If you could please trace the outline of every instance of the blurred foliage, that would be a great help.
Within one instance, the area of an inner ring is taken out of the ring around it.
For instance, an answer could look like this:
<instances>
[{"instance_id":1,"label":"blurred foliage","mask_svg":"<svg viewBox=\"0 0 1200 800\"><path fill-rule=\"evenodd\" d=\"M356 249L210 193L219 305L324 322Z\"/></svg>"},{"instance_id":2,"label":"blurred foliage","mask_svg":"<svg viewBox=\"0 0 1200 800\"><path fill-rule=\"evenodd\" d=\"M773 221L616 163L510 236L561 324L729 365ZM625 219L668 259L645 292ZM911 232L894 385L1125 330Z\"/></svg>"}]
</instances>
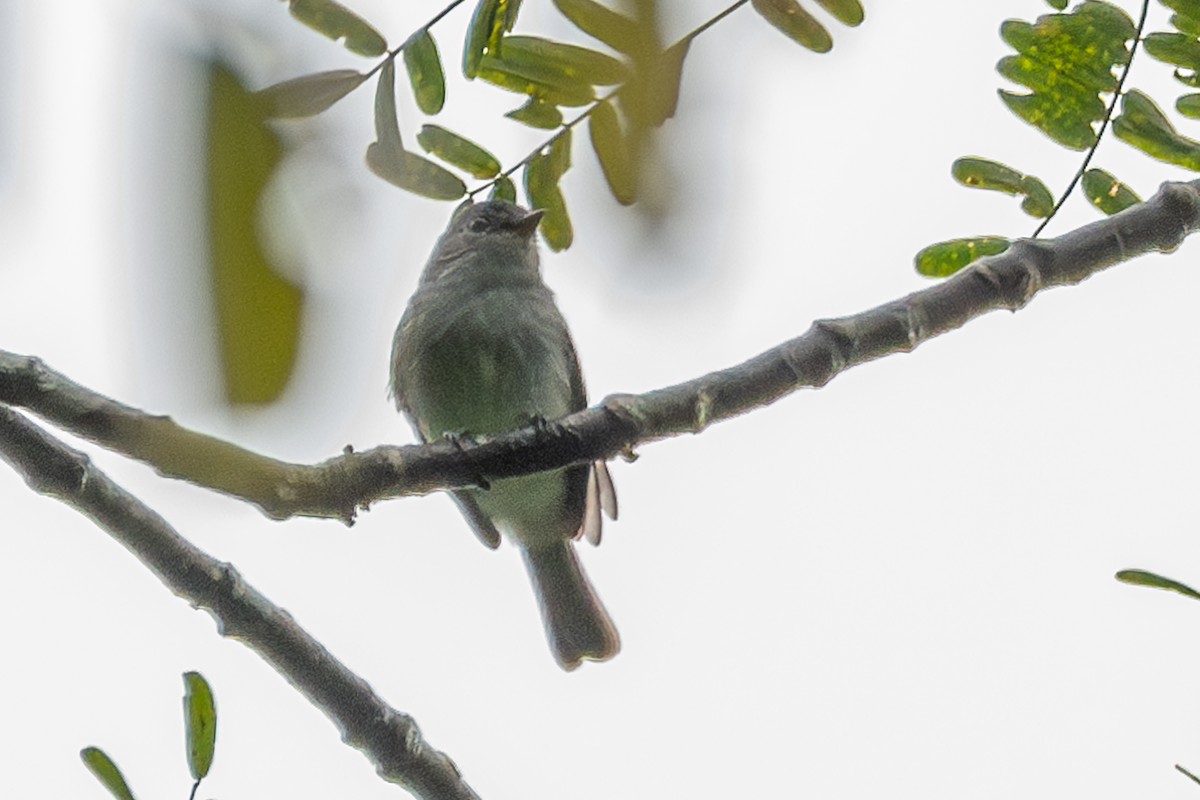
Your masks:
<instances>
[{"instance_id":1,"label":"blurred foliage","mask_svg":"<svg viewBox=\"0 0 1200 800\"><path fill-rule=\"evenodd\" d=\"M264 252L258 221L263 194L284 152L278 135L266 125L267 108L261 96L250 94L228 68L214 62L209 65L209 103L207 115L207 151L208 221L212 276L225 396L233 404L264 403L275 400L286 386L296 359L300 320L304 303L303 292L281 274ZM332 83L350 84L348 77L319 80L326 88ZM275 86L275 98L288 92Z\"/></svg>"},{"instance_id":2,"label":"blurred foliage","mask_svg":"<svg viewBox=\"0 0 1200 800\"><path fill-rule=\"evenodd\" d=\"M272 118L300 118L316 115L329 108L364 82L368 76L353 70L343 69L311 74L277 84L255 93L256 98L263 105L266 115Z\"/></svg>"},{"instance_id":3,"label":"blurred foliage","mask_svg":"<svg viewBox=\"0 0 1200 800\"><path fill-rule=\"evenodd\" d=\"M568 128L555 138L544 152L540 152L531 159L524 174L526 194L532 208L543 209L544 215L539 225L548 246L557 251L567 249L573 241L573 229L559 182L571 165L571 132Z\"/></svg>"},{"instance_id":4,"label":"blurred foliage","mask_svg":"<svg viewBox=\"0 0 1200 800\"><path fill-rule=\"evenodd\" d=\"M553 0L555 6L579 31L613 52L516 32L521 0L477 0L465 29L462 68L466 80L481 80L523 97L522 103L504 116L530 128L554 132L522 160L505 168L484 146L461 133L425 123L416 137L421 148L473 179L487 181L469 191L459 176L403 146L394 94L394 60L402 53L417 107L426 117L439 114L446 100L445 69L430 30L455 4L450 5L391 52L371 25L332 0L290 0L290 10L299 20L357 53L384 55L383 61L365 75L349 69L294 78L259 91L272 116L293 118L319 114L378 72L375 110L377 138L367 149L366 163L378 176L407 191L438 200L456 200L492 189L491 196L517 199L513 176L522 169L527 204L545 210L540 229L552 249L570 247L573 228L559 181L571 162L561 154L571 143L570 129L589 119L589 139L613 196L624 206L637 202L646 160L656 158L652 133L674 115L678 104L683 67L692 39L748 2L736 2L669 47L660 40L656 0L629 0L620 11L594 0ZM802 45L816 52L827 52L833 44L828 31L795 0L754 0L751 5L765 20ZM860 0L808 0L847 27L860 24L865 16ZM563 109L581 109L568 118Z\"/></svg>"},{"instance_id":5,"label":"blurred foliage","mask_svg":"<svg viewBox=\"0 0 1200 800\"><path fill-rule=\"evenodd\" d=\"M191 796L194 797L202 779L207 775L212 764L215 747L216 715L213 693L206 679L199 672L188 672L183 675L185 690L183 701L185 728L185 740L189 768L193 781ZM95 747L87 747L80 751L80 756L85 765L117 800L134 800L134 796L119 768L105 752Z\"/></svg>"}]
</instances>

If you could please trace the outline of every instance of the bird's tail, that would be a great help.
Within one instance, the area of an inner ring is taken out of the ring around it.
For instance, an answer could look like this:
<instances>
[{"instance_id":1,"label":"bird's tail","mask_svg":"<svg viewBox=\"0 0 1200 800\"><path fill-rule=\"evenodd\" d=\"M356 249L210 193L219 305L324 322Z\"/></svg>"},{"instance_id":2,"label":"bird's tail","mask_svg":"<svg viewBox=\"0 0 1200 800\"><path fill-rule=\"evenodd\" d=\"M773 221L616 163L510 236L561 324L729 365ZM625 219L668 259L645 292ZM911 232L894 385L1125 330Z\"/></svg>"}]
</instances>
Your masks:
<instances>
[{"instance_id":1,"label":"bird's tail","mask_svg":"<svg viewBox=\"0 0 1200 800\"><path fill-rule=\"evenodd\" d=\"M573 670L584 660L605 661L619 653L620 641L616 628L584 572L571 542L565 541L534 549L521 548L537 597L548 639L557 661L565 670Z\"/></svg>"}]
</instances>

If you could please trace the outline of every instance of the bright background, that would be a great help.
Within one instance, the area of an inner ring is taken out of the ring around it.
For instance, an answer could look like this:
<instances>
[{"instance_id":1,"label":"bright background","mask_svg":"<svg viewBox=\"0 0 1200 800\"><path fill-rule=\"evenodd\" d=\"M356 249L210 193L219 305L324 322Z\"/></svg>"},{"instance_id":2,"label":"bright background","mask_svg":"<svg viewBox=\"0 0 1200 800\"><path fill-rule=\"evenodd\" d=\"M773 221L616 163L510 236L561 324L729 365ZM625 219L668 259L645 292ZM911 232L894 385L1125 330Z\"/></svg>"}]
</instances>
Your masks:
<instances>
[{"instance_id":1,"label":"bright background","mask_svg":"<svg viewBox=\"0 0 1200 800\"><path fill-rule=\"evenodd\" d=\"M418 724L484 799L817 796L822 798L1197 797L1174 763L1200 769L1200 604L1115 582L1113 572L1137 566L1200 584L1194 299L1200 292L1196 241L1170 257L1143 257L1070 289L1050 290L1017 315L992 314L907 356L888 358L706 432L644 447L637 464L615 464L623 517L583 559L623 634L618 659L564 675L550 658L527 583L513 548L485 551L443 497L381 503L349 530L329 521L270 522L245 504L157 477L148 469L86 445L99 464L209 553L228 561ZM204 236L193 197L202 89L194 61L215 33L261 85L309 71L367 64L292 21L281 2L7 2L0 49L0 348L37 355L75 380L113 397L281 458L306 462L411 436L385 398L391 332L451 206L410 197L368 174L361 156L372 136L370 84L306 127L315 153L289 202L310 239L305 340L296 377L280 405L253 413L222 410L194 247ZM834 28L834 52L818 57L788 42L746 7L696 41L686 65L680 113L664 134L677 184L672 221L656 234L609 199L591 153L580 145L565 185L577 232L574 248L543 263L573 330L593 396L657 388L738 362L805 330L813 319L855 313L929 284L912 271L911 256L929 242L974 233L1027 234L1034 226L1011 199L958 188L947 172L957 155L989 155L1041 176L1057 192L1080 162L1011 116L995 97L1000 21L1049 12L1036 0L869 2L861 29ZM112 754L141 798L186 798L179 673L199 669L214 685L220 716L216 761L199 797L399 797L324 718L243 645L226 640L91 523L0 469L0 616L5 632L0 767L5 797L105 797L76 754L91 744ZM515 97L456 79L442 123L478 136L510 163L539 141L535 134L499 117ZM442 1L350 3L396 43L431 16ZM1180 172L1150 162L1113 140L1098 159L1145 195ZM526 0L519 31L564 37L572 33L547 0ZM668 33L680 34L725 6L724 0L669 3ZM447 64L455 66L470 2L434 29ZM1139 57L1133 82L1173 100L1163 65ZM1050 235L1094 217L1075 199ZM404 130L420 122L402 98Z\"/></svg>"}]
</instances>

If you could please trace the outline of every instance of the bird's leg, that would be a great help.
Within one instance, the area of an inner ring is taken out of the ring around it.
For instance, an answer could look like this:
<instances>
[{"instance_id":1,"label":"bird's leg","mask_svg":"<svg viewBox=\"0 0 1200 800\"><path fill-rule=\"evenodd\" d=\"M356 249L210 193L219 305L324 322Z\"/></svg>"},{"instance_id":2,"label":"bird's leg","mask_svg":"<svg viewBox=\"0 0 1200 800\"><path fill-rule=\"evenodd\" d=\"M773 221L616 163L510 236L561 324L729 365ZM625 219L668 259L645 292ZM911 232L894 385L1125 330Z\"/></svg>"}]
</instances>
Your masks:
<instances>
[{"instance_id":1,"label":"bird's leg","mask_svg":"<svg viewBox=\"0 0 1200 800\"><path fill-rule=\"evenodd\" d=\"M465 447L473 447L476 443L473 437L469 433L465 432L447 432L442 435L444 439L454 446L457 451L461 453L465 452ZM473 476L473 483L475 487L482 490L486 490L490 489L490 482L480 473L476 472Z\"/></svg>"}]
</instances>

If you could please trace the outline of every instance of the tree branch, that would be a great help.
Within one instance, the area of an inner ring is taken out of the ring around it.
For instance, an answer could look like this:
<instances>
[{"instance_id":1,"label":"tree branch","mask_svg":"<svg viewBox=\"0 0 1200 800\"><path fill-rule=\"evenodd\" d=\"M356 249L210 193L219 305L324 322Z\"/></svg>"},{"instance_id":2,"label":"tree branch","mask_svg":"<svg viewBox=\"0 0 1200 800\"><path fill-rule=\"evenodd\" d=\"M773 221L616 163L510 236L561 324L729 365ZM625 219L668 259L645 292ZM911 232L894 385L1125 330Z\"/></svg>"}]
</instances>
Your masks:
<instances>
[{"instance_id":1,"label":"tree branch","mask_svg":"<svg viewBox=\"0 0 1200 800\"><path fill-rule=\"evenodd\" d=\"M313 466L276 461L109 400L74 383L33 359L0 351L0 403L26 408L65 430L153 466L166 476L184 479L256 503L269 517L314 516L352 521L355 511L379 500L452 488L631 453L633 447L685 433L698 433L710 425L769 404L803 387L821 387L846 369L895 353L906 352L991 310L1019 310L1044 288L1077 283L1105 268L1148 252L1169 252L1200 227L1200 181L1167 184L1147 202L1054 239L1017 241L1004 254L980 261L946 281L850 317L815 321L808 332L738 365L643 395L613 395L595 406L546 426L465 442L402 447L383 446L361 453L347 453Z\"/></svg>"},{"instance_id":2,"label":"tree branch","mask_svg":"<svg viewBox=\"0 0 1200 800\"><path fill-rule=\"evenodd\" d=\"M429 746L413 719L386 704L363 679L353 673L301 628L287 612L273 604L240 577L232 565L215 560L181 537L165 520L94 467L86 455L70 449L13 409L0 406L0 456L15 468L35 491L58 499L89 517L143 562L175 594L214 616L222 635L243 642L265 660L338 725L344 741L363 752L374 763L380 776L427 800L479 800L465 782L449 757Z\"/></svg>"}]
</instances>

